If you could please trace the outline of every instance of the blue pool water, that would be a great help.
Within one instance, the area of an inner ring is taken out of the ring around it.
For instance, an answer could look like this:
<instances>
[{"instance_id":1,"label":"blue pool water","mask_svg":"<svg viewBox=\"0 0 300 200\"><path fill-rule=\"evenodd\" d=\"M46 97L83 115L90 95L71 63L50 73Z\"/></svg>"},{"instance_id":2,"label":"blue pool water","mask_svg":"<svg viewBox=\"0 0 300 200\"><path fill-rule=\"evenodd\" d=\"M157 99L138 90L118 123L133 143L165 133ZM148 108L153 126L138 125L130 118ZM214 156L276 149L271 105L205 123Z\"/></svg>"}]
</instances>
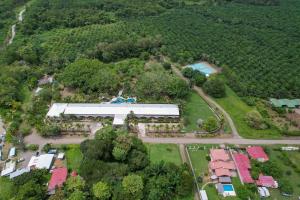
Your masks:
<instances>
[{"instance_id":1,"label":"blue pool water","mask_svg":"<svg viewBox=\"0 0 300 200\"><path fill-rule=\"evenodd\" d=\"M223 185L224 192L225 191L234 191L233 186L230 184L225 184L227 185Z\"/></svg>"},{"instance_id":2,"label":"blue pool water","mask_svg":"<svg viewBox=\"0 0 300 200\"><path fill-rule=\"evenodd\" d=\"M218 72L215 69L206 63L202 62L198 63L189 65L187 66L190 67L195 70L197 70L201 72L207 76L211 75L212 74Z\"/></svg>"},{"instance_id":3,"label":"blue pool water","mask_svg":"<svg viewBox=\"0 0 300 200\"><path fill-rule=\"evenodd\" d=\"M116 104L129 103L136 103L136 98L132 98L130 97L126 99L122 97L116 97L118 98L114 98L111 102L112 104Z\"/></svg>"}]
</instances>

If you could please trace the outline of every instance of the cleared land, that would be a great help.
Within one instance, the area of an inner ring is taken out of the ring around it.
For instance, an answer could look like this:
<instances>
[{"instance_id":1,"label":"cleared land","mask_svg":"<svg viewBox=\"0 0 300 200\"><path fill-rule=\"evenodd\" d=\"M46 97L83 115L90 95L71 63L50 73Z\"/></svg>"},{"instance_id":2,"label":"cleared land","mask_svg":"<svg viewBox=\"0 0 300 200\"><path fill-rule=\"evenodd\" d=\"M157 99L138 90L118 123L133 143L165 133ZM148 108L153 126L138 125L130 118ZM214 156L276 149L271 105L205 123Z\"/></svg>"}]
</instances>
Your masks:
<instances>
[{"instance_id":1,"label":"cleared land","mask_svg":"<svg viewBox=\"0 0 300 200\"><path fill-rule=\"evenodd\" d=\"M150 158L151 163L157 163L162 161L176 163L174 164L180 165L182 164L182 160L181 159L179 150L178 145L172 144L146 144Z\"/></svg>"},{"instance_id":2,"label":"cleared land","mask_svg":"<svg viewBox=\"0 0 300 200\"><path fill-rule=\"evenodd\" d=\"M281 137L280 133L277 129L273 128L268 129L264 130L259 130L253 129L247 125L244 119L246 115L249 111L257 109L255 107L251 107L249 106L240 99L235 93L235 92L228 87L226 87L226 97L224 98L215 99L230 115L232 118L237 128L239 133L242 137L249 138L268 138L277 139Z\"/></svg>"},{"instance_id":3,"label":"cleared land","mask_svg":"<svg viewBox=\"0 0 300 200\"><path fill-rule=\"evenodd\" d=\"M74 170L78 171L83 158L83 156L80 150L80 146L79 145L71 144L73 145L68 145L68 150L66 152L67 166L69 170Z\"/></svg>"},{"instance_id":4,"label":"cleared land","mask_svg":"<svg viewBox=\"0 0 300 200\"><path fill-rule=\"evenodd\" d=\"M185 125L185 129L186 131L190 131L199 130L199 128L197 124L197 120L199 119L206 120L208 117L215 116L213 112L209 107L208 105L197 93L193 92L192 92L189 97L185 106L184 107L183 112L183 116L185 120L186 124Z\"/></svg>"}]
</instances>

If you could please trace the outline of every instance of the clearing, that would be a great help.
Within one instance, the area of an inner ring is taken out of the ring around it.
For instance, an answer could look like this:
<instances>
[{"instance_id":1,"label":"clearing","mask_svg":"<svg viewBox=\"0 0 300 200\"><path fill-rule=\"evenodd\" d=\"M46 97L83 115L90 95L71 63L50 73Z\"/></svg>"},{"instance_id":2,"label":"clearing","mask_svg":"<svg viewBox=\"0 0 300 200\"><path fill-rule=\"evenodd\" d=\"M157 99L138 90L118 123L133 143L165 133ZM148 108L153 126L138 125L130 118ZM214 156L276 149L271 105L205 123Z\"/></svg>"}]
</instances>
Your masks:
<instances>
[{"instance_id":1,"label":"clearing","mask_svg":"<svg viewBox=\"0 0 300 200\"><path fill-rule=\"evenodd\" d=\"M146 146L148 150L148 155L149 153L151 163L157 163L163 161L167 162L171 162L177 165L181 165L182 163L179 150L178 145L174 144L151 144L147 143Z\"/></svg>"},{"instance_id":2,"label":"clearing","mask_svg":"<svg viewBox=\"0 0 300 200\"><path fill-rule=\"evenodd\" d=\"M226 110L231 117L235 124L237 128L239 133L242 137L249 138L262 138L279 139L281 136L280 131L274 128L270 128L265 130L257 130L252 128L247 125L244 119L244 118L249 111L257 109L255 107L251 107L249 106L239 98L233 90L226 86L226 97L222 98L215 98L215 101Z\"/></svg>"}]
</instances>

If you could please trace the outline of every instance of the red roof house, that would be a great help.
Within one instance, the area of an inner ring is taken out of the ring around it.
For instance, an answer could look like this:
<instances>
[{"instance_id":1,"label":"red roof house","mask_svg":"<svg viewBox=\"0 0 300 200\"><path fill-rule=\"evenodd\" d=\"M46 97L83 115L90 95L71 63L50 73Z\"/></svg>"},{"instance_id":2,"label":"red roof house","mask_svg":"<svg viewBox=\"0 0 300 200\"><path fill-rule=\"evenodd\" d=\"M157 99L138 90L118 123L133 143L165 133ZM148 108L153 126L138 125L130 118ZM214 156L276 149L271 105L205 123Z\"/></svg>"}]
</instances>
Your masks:
<instances>
[{"instance_id":1,"label":"red roof house","mask_svg":"<svg viewBox=\"0 0 300 200\"><path fill-rule=\"evenodd\" d=\"M229 154L223 149L211 149L210 152L211 161L226 161L230 160Z\"/></svg>"},{"instance_id":2,"label":"red roof house","mask_svg":"<svg viewBox=\"0 0 300 200\"><path fill-rule=\"evenodd\" d=\"M215 174L217 177L230 176L233 174L229 171L231 170L220 168L219 169L215 169Z\"/></svg>"},{"instance_id":3,"label":"red roof house","mask_svg":"<svg viewBox=\"0 0 300 200\"><path fill-rule=\"evenodd\" d=\"M254 180L252 178L249 170L251 167L249 158L245 155L243 154L237 153L233 155L238 171L242 182L245 183L254 183Z\"/></svg>"},{"instance_id":4,"label":"red roof house","mask_svg":"<svg viewBox=\"0 0 300 200\"><path fill-rule=\"evenodd\" d=\"M261 174L260 173L259 178L256 182L256 183L258 186L267 187L274 188L278 188L278 183L274 180L272 176L265 176Z\"/></svg>"},{"instance_id":5,"label":"red roof house","mask_svg":"<svg viewBox=\"0 0 300 200\"><path fill-rule=\"evenodd\" d=\"M54 192L56 187L61 187L66 180L67 179L67 175L68 173L67 168L63 168L65 167L61 168L57 168L53 170L52 175L50 181L48 185L48 192Z\"/></svg>"},{"instance_id":6,"label":"red roof house","mask_svg":"<svg viewBox=\"0 0 300 200\"><path fill-rule=\"evenodd\" d=\"M261 162L264 162L269 160L269 159L263 148L260 146L252 146L254 147L249 147L245 150L247 150L247 152L252 159L255 159Z\"/></svg>"}]
</instances>

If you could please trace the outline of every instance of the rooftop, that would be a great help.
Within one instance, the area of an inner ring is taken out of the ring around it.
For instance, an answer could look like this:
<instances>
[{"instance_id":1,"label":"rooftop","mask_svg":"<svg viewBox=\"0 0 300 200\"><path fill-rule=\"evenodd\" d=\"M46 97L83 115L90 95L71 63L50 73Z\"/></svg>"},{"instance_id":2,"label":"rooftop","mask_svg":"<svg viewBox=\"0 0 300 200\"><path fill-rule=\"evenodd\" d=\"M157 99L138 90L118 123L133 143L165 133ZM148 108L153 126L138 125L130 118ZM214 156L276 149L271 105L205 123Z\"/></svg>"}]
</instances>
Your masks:
<instances>
[{"instance_id":1,"label":"rooftop","mask_svg":"<svg viewBox=\"0 0 300 200\"><path fill-rule=\"evenodd\" d=\"M270 101L273 106L278 107L285 107L294 108L300 106L300 99L280 99L270 98Z\"/></svg>"},{"instance_id":2,"label":"rooftop","mask_svg":"<svg viewBox=\"0 0 300 200\"><path fill-rule=\"evenodd\" d=\"M173 104L106 104L102 103L98 104L79 104L81 103L76 104L58 103L54 103L51 107L47 114L48 117L60 117L61 114L70 115L93 115L98 116L105 115L109 115L113 116L118 115L126 115L126 116L132 112L137 115L170 116L179 116L179 109L177 105Z\"/></svg>"},{"instance_id":3,"label":"rooftop","mask_svg":"<svg viewBox=\"0 0 300 200\"><path fill-rule=\"evenodd\" d=\"M277 183L276 182L272 176L265 176L261 174L260 173L259 178L256 182L256 183L258 186L269 187L277 187Z\"/></svg>"},{"instance_id":4,"label":"rooftop","mask_svg":"<svg viewBox=\"0 0 300 200\"><path fill-rule=\"evenodd\" d=\"M245 155L243 154L237 153L233 155L238 171L242 182L247 183L254 183L254 180L252 178L249 170L251 167L249 158Z\"/></svg>"},{"instance_id":5,"label":"rooftop","mask_svg":"<svg viewBox=\"0 0 300 200\"><path fill-rule=\"evenodd\" d=\"M220 168L228 169L232 170L236 169L235 165L233 161L226 161L228 162L220 161L213 161L209 163L209 167L214 170Z\"/></svg>"},{"instance_id":6,"label":"rooftop","mask_svg":"<svg viewBox=\"0 0 300 200\"><path fill-rule=\"evenodd\" d=\"M249 147L246 149L248 154L249 154L252 159L261 159L265 161L268 161L269 159L263 148L260 146L252 146L254 147Z\"/></svg>"},{"instance_id":7,"label":"rooftop","mask_svg":"<svg viewBox=\"0 0 300 200\"><path fill-rule=\"evenodd\" d=\"M67 175L68 173L67 168L57 168L52 171L52 173L50 181L48 185L48 191L54 190L57 186L58 187L62 186L65 181L66 181Z\"/></svg>"},{"instance_id":8,"label":"rooftop","mask_svg":"<svg viewBox=\"0 0 300 200\"><path fill-rule=\"evenodd\" d=\"M32 156L29 162L28 166L29 168L44 169L50 169L51 166L54 158L54 155L52 154L42 154L44 155L36 156Z\"/></svg>"},{"instance_id":9,"label":"rooftop","mask_svg":"<svg viewBox=\"0 0 300 200\"><path fill-rule=\"evenodd\" d=\"M214 161L226 161L230 160L229 155L224 149L211 149L210 152L211 160Z\"/></svg>"}]
</instances>

